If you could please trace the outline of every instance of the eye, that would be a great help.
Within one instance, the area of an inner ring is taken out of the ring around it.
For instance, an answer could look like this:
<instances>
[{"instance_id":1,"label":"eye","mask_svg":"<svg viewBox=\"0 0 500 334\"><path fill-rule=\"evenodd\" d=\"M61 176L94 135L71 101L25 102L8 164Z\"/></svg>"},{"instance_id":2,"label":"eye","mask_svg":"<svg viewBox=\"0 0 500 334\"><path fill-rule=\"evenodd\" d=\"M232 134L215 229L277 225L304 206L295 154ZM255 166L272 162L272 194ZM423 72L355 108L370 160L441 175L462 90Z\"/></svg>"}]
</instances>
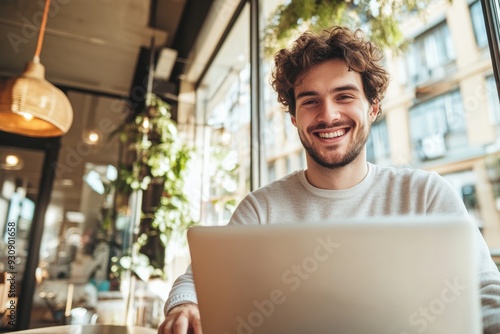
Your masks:
<instances>
[{"instance_id":1,"label":"eye","mask_svg":"<svg viewBox=\"0 0 500 334\"><path fill-rule=\"evenodd\" d=\"M349 95L344 95L346 94L338 96L339 101L340 100L344 100L353 99L353 96Z\"/></svg>"},{"instance_id":2,"label":"eye","mask_svg":"<svg viewBox=\"0 0 500 334\"><path fill-rule=\"evenodd\" d=\"M312 99L308 100L306 100L302 102L302 105L309 105L316 104L317 102L316 100Z\"/></svg>"}]
</instances>

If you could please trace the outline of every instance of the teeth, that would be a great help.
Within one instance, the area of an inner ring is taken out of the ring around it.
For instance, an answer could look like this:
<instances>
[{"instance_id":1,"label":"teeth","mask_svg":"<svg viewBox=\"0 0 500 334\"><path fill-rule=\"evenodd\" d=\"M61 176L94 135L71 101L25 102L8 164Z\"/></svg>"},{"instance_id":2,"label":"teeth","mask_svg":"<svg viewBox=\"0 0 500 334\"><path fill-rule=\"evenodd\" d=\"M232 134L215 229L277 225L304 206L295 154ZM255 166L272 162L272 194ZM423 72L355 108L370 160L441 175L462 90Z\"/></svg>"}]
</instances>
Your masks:
<instances>
[{"instance_id":1,"label":"teeth","mask_svg":"<svg viewBox=\"0 0 500 334\"><path fill-rule=\"evenodd\" d=\"M346 132L343 130L338 130L338 131L326 133L319 133L319 137L322 138L333 138L341 136Z\"/></svg>"}]
</instances>

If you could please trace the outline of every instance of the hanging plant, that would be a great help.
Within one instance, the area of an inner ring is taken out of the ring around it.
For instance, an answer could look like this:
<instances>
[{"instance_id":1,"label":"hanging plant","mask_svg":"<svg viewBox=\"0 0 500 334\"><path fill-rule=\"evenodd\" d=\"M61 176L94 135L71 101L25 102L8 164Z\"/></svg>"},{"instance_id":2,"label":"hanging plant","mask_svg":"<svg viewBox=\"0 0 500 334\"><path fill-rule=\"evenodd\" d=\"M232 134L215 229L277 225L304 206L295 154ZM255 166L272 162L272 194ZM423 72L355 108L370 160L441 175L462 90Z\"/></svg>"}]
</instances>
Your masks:
<instances>
[{"instance_id":1,"label":"hanging plant","mask_svg":"<svg viewBox=\"0 0 500 334\"><path fill-rule=\"evenodd\" d=\"M266 55L271 56L280 49L284 48L302 32L306 30L310 30L317 33L334 25L346 26L352 29L360 28L366 33L370 40L382 47L387 47L393 49L401 49L404 45L404 36L400 28L400 23L411 15L420 14L432 0L386 0L382 1L364 0L291 0L279 5L270 17L265 29L264 42Z\"/></svg>"},{"instance_id":2,"label":"hanging plant","mask_svg":"<svg viewBox=\"0 0 500 334\"><path fill-rule=\"evenodd\" d=\"M142 190L142 212L138 235L134 246L140 256L136 257L138 263L128 264L138 274L142 276L152 275L165 278L165 250L168 243L174 234L184 235L188 228L195 224L190 214L190 203L184 191L186 173L192 150L179 140L176 123L171 119L170 105L155 95L150 95L150 105L143 112L136 115L132 121L126 122L119 132L120 139L124 146L124 160L119 169L119 174L115 184L117 191L127 196L136 190ZM119 262L127 263L131 259L123 258Z\"/></svg>"}]
</instances>

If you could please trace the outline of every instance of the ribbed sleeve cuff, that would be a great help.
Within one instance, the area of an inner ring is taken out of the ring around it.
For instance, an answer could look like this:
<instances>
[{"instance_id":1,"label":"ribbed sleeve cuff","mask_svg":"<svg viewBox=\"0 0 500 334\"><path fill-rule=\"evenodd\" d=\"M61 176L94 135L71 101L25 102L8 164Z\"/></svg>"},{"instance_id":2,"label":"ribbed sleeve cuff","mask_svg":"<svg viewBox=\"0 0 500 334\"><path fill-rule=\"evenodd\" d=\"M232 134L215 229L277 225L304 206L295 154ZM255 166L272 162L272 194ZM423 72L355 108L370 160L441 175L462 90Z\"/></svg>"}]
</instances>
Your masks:
<instances>
[{"instance_id":1,"label":"ribbed sleeve cuff","mask_svg":"<svg viewBox=\"0 0 500 334\"><path fill-rule=\"evenodd\" d=\"M166 315L172 308L181 304L188 303L193 303L197 304L198 303L196 294L190 293L179 293L181 294L177 294L170 296L170 297L166 302L164 308L164 314Z\"/></svg>"}]
</instances>

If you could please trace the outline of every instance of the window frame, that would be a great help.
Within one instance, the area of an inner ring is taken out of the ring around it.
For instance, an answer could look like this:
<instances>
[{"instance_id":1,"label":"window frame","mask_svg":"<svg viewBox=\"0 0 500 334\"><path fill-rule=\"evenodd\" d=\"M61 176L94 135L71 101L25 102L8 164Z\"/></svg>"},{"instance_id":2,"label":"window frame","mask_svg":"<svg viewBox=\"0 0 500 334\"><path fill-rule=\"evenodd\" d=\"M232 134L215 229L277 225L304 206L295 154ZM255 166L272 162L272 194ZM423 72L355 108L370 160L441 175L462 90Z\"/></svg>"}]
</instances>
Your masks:
<instances>
[{"instance_id":1,"label":"window frame","mask_svg":"<svg viewBox=\"0 0 500 334\"><path fill-rule=\"evenodd\" d=\"M477 0L470 3L469 7L469 11L472 25L472 29L474 33L476 44L479 49L483 49L488 47L488 40L486 30L486 25L484 25L484 31L479 32L477 29L480 28L479 26L483 25L485 21L484 20L484 13L483 6L480 0ZM477 9L478 7L481 12L481 15L478 15L477 19L483 22L479 22L475 20L476 17L473 11ZM483 45L481 38L482 32L486 33L486 39Z\"/></svg>"}]
</instances>

